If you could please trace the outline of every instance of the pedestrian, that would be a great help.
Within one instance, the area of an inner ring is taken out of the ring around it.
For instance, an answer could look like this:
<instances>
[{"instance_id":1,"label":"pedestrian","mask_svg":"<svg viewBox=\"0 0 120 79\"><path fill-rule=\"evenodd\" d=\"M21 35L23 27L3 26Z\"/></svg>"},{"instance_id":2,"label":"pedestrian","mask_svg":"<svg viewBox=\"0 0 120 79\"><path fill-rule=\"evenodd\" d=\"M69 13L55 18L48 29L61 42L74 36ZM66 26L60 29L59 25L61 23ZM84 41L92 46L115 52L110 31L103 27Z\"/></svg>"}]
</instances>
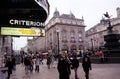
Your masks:
<instances>
[{"instance_id":1,"label":"pedestrian","mask_svg":"<svg viewBox=\"0 0 120 79\"><path fill-rule=\"evenodd\" d=\"M29 59L30 63L29 67L30 69L31 74L32 73L34 68L33 65L34 65L33 58L31 56Z\"/></svg>"},{"instance_id":2,"label":"pedestrian","mask_svg":"<svg viewBox=\"0 0 120 79\"><path fill-rule=\"evenodd\" d=\"M39 72L39 63L40 65L39 59L40 58L36 57L35 62L35 71Z\"/></svg>"},{"instance_id":3,"label":"pedestrian","mask_svg":"<svg viewBox=\"0 0 120 79\"><path fill-rule=\"evenodd\" d=\"M103 63L104 61L104 54L102 50L99 50L99 54L100 62Z\"/></svg>"},{"instance_id":4,"label":"pedestrian","mask_svg":"<svg viewBox=\"0 0 120 79\"><path fill-rule=\"evenodd\" d=\"M80 50L79 54L82 59L84 56L84 50Z\"/></svg>"},{"instance_id":5,"label":"pedestrian","mask_svg":"<svg viewBox=\"0 0 120 79\"><path fill-rule=\"evenodd\" d=\"M51 56L48 56L47 59L47 64L49 70L50 68L51 63L52 59L51 61Z\"/></svg>"},{"instance_id":6,"label":"pedestrian","mask_svg":"<svg viewBox=\"0 0 120 79\"><path fill-rule=\"evenodd\" d=\"M104 58L104 62L108 62L108 58L110 53L110 51L106 52L105 51Z\"/></svg>"},{"instance_id":7,"label":"pedestrian","mask_svg":"<svg viewBox=\"0 0 120 79\"><path fill-rule=\"evenodd\" d=\"M8 57L6 63L5 62L5 67L9 68L8 69L8 78L6 79L10 79L10 76L12 73L13 66L12 59L11 57Z\"/></svg>"},{"instance_id":8,"label":"pedestrian","mask_svg":"<svg viewBox=\"0 0 120 79\"><path fill-rule=\"evenodd\" d=\"M54 68L55 68L55 59L53 55L51 57L51 67Z\"/></svg>"},{"instance_id":9,"label":"pedestrian","mask_svg":"<svg viewBox=\"0 0 120 79\"><path fill-rule=\"evenodd\" d=\"M39 58L40 64L43 64L43 58L42 54L39 54Z\"/></svg>"},{"instance_id":10,"label":"pedestrian","mask_svg":"<svg viewBox=\"0 0 120 79\"><path fill-rule=\"evenodd\" d=\"M59 79L70 79L70 75L71 73L70 68L70 64L66 58L67 57L61 57L58 62L57 68L59 73Z\"/></svg>"},{"instance_id":11,"label":"pedestrian","mask_svg":"<svg viewBox=\"0 0 120 79\"><path fill-rule=\"evenodd\" d=\"M16 60L14 55L11 55L12 59L13 69L15 72L16 68Z\"/></svg>"},{"instance_id":12,"label":"pedestrian","mask_svg":"<svg viewBox=\"0 0 120 79\"><path fill-rule=\"evenodd\" d=\"M25 71L26 74L28 74L28 72L30 64L29 57L27 55L24 59Z\"/></svg>"},{"instance_id":13,"label":"pedestrian","mask_svg":"<svg viewBox=\"0 0 120 79\"><path fill-rule=\"evenodd\" d=\"M72 64L72 69L74 69L75 75L75 79L80 79L78 77L77 70L79 66L79 59L78 61L77 56L73 56L73 59L71 60Z\"/></svg>"},{"instance_id":14,"label":"pedestrian","mask_svg":"<svg viewBox=\"0 0 120 79\"><path fill-rule=\"evenodd\" d=\"M84 69L86 79L89 79L89 70L91 70L92 69L91 64L90 57L89 59L88 55L85 55L83 58L82 63L83 71Z\"/></svg>"}]
</instances>

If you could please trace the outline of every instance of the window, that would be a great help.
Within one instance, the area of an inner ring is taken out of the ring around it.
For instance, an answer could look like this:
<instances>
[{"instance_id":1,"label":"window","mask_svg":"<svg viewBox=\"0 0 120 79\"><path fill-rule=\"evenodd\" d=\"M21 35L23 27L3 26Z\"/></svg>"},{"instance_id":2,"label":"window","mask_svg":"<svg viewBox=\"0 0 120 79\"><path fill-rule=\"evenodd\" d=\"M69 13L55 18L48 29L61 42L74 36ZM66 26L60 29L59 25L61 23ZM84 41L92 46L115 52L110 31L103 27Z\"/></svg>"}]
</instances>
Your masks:
<instances>
[{"instance_id":1,"label":"window","mask_svg":"<svg viewBox=\"0 0 120 79\"><path fill-rule=\"evenodd\" d=\"M67 41L67 33L66 29L62 29L62 42L66 43Z\"/></svg>"}]
</instances>

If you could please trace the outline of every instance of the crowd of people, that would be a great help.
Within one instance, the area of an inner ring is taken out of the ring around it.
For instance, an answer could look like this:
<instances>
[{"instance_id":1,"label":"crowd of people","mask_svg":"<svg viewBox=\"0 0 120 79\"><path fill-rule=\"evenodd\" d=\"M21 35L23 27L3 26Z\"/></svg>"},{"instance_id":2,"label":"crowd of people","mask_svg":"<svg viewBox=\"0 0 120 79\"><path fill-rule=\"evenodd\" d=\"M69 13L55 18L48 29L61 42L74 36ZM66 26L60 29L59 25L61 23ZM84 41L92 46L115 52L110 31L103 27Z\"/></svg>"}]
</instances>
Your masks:
<instances>
[{"instance_id":1,"label":"crowd of people","mask_svg":"<svg viewBox=\"0 0 120 79\"><path fill-rule=\"evenodd\" d=\"M59 58L57 67L59 74L59 79L70 79L71 69L74 70L75 74L75 79L79 79L77 69L78 71L79 63L79 58L78 60L76 55L73 55L72 58L70 58L66 56L62 56ZM89 70L91 70L92 69L91 64L90 58L86 53L82 59L82 66L85 73L85 75L86 79L89 79Z\"/></svg>"},{"instance_id":2,"label":"crowd of people","mask_svg":"<svg viewBox=\"0 0 120 79\"><path fill-rule=\"evenodd\" d=\"M78 59L78 55L74 53L73 54L69 56L70 55L59 55L57 56L50 54L47 55L46 62L45 64L47 65L48 69L53 68L57 68L59 75L59 79L70 79L71 70L74 70L74 73L75 79L79 79L78 72L79 65L80 61L79 60L81 59ZM21 57L20 62L21 60L21 66L22 64L25 68L25 72L26 74L31 73L32 73L34 69L35 72L39 72L40 70L40 64L44 64L43 61L44 58L43 57L40 53L34 53L36 54L30 53L25 53L20 55ZM81 64L82 63L83 72L84 70L86 79L89 79L89 70L93 69L92 68L91 66L91 62L90 58L91 54L89 53L84 53L82 51L80 55L79 53L79 55L82 60ZM8 69L8 79L10 79L10 75L13 73L11 72L16 70L16 60L15 55L10 55L12 56L5 56L5 67L9 68ZM100 62L103 63L104 61L104 53L100 50L99 49L98 55L100 59ZM55 64L56 61L57 67Z\"/></svg>"},{"instance_id":3,"label":"crowd of people","mask_svg":"<svg viewBox=\"0 0 120 79\"><path fill-rule=\"evenodd\" d=\"M21 63L21 66L22 64L25 68L25 72L27 75L30 71L31 74L33 71L34 68L36 72L39 72L40 68L39 67L40 64L43 64L42 60L43 60L42 56L39 54L38 53L34 54L31 53L31 54L26 53L21 55L20 56L19 62ZM12 72L16 70L16 65L18 61L15 61L19 58L16 58L14 54L10 55L5 54L4 57L4 65L2 65L6 68L8 68L7 73L7 79L10 79L10 77L12 73ZM35 69L34 67L35 65Z\"/></svg>"}]
</instances>

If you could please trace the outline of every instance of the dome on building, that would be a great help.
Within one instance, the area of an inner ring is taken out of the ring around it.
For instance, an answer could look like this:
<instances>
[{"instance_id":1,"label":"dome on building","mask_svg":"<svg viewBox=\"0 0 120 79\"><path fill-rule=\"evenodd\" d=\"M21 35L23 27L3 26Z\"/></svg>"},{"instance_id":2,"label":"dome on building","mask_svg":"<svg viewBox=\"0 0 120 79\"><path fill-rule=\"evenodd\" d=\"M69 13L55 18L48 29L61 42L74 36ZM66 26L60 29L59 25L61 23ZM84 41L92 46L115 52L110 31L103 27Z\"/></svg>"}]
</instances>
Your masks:
<instances>
[{"instance_id":1,"label":"dome on building","mask_svg":"<svg viewBox=\"0 0 120 79\"><path fill-rule=\"evenodd\" d=\"M59 15L59 10L58 12L57 7L54 13L53 12L53 17L58 17Z\"/></svg>"}]
</instances>

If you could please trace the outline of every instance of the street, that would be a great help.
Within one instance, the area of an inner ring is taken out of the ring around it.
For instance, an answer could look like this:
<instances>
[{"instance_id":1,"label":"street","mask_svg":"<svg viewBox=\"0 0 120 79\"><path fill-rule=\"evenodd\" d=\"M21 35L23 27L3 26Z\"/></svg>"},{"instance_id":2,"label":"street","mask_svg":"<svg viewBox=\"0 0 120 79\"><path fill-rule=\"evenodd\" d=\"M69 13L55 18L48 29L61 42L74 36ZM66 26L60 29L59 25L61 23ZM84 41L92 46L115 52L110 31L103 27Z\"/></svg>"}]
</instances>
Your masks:
<instances>
[{"instance_id":1,"label":"street","mask_svg":"<svg viewBox=\"0 0 120 79\"><path fill-rule=\"evenodd\" d=\"M55 68L48 69L46 64L44 60L44 64L42 64L44 65L40 64L40 71L39 73L34 71L32 72L34 73L30 73L26 75L24 70L24 66L21 64L17 65L16 67L16 71L13 71L13 74L11 75L11 79L59 79L59 75L57 70L55 66ZM120 77L120 64L92 64L92 70L90 72L90 79L119 79ZM81 62L78 70L78 73L79 79L85 79L84 73L82 67L82 65ZM71 72L70 79L74 79L74 70L71 70ZM54 65L57 66L57 63Z\"/></svg>"}]
</instances>

